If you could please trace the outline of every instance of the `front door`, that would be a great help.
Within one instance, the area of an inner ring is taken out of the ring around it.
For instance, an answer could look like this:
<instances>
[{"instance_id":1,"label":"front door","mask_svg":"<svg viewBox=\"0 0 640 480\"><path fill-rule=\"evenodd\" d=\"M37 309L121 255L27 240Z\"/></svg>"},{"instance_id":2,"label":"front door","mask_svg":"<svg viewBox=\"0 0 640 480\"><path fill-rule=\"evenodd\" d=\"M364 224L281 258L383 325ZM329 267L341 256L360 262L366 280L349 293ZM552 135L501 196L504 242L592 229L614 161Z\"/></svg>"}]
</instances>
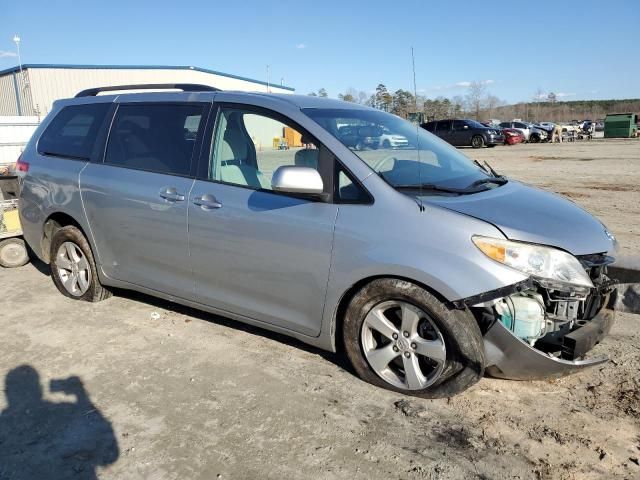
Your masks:
<instances>
[{"instance_id":1,"label":"front door","mask_svg":"<svg viewBox=\"0 0 640 480\"><path fill-rule=\"evenodd\" d=\"M271 176L279 166L296 165L319 169L327 188L327 173L333 167L326 164L318 142L291 122L273 112L245 107L223 107L219 112L210 150L205 144L203 178L196 180L189 201L189 244L197 301L216 308L313 336L319 334L328 279L337 206L314 199L286 195L271 191ZM285 126L301 134L290 137L300 139L300 144L288 145L273 140L283 138Z\"/></svg>"},{"instance_id":2,"label":"front door","mask_svg":"<svg viewBox=\"0 0 640 480\"><path fill-rule=\"evenodd\" d=\"M175 296L191 298L194 290L188 254L187 212L189 195L194 182L191 162L201 124L208 107L203 104L160 104L132 103L119 105L114 117L103 163L88 164L80 176L81 194L98 255L99 264L107 276Z\"/></svg>"}]
</instances>

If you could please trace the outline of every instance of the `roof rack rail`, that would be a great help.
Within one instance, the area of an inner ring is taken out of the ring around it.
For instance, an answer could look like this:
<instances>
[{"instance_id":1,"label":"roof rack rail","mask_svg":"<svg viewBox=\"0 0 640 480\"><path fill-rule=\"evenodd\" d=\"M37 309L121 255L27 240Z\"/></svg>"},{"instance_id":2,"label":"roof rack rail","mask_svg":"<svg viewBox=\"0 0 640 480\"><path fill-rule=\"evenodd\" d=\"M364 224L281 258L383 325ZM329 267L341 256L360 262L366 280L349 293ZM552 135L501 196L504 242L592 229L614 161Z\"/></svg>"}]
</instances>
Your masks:
<instances>
[{"instance_id":1,"label":"roof rack rail","mask_svg":"<svg viewBox=\"0 0 640 480\"><path fill-rule=\"evenodd\" d=\"M146 90L169 89L177 89L186 92L209 92L220 91L220 89L206 85L183 83L178 84L153 84L125 85L115 86L99 87L87 89L80 91L74 98L96 96L102 92L128 90Z\"/></svg>"}]
</instances>

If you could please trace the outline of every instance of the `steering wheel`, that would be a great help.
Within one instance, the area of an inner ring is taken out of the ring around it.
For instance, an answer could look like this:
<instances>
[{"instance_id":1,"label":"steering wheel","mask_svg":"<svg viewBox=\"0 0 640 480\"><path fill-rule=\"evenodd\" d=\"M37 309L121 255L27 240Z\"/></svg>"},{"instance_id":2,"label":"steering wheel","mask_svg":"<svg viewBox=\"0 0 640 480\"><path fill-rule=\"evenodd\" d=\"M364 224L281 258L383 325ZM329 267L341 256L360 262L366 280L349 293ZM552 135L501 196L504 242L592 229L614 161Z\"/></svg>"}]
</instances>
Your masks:
<instances>
[{"instance_id":1,"label":"steering wheel","mask_svg":"<svg viewBox=\"0 0 640 480\"><path fill-rule=\"evenodd\" d=\"M392 155L390 155L385 157L378 162L377 162L373 168L373 170L379 173L384 165L392 160L394 165L398 161L396 157Z\"/></svg>"}]
</instances>

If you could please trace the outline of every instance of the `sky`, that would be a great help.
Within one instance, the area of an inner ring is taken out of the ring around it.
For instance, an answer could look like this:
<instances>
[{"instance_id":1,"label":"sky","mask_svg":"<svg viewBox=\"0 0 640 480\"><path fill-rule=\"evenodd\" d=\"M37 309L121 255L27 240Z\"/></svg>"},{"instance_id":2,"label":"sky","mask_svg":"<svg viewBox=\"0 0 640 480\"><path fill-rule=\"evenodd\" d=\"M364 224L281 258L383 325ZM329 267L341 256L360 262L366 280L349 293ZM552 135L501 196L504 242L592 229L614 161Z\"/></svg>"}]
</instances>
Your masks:
<instances>
[{"instance_id":1,"label":"sky","mask_svg":"<svg viewBox=\"0 0 640 480\"><path fill-rule=\"evenodd\" d=\"M437 3L432 1L326 0L317 1L191 0L187 2L134 0L84 1L56 0L0 0L0 70L18 65L13 35L19 34L22 63L185 65L202 67L266 81L268 64L271 82L289 85L302 95L324 87L333 98L350 88L372 93L380 82L392 91L401 88L413 91L411 46L415 53L416 86L418 93L428 97L466 95L470 81L483 82L488 92L510 103L532 100L537 92L555 92L559 100L640 98L640 7L638 0L485 2L461 0Z\"/></svg>"}]
</instances>

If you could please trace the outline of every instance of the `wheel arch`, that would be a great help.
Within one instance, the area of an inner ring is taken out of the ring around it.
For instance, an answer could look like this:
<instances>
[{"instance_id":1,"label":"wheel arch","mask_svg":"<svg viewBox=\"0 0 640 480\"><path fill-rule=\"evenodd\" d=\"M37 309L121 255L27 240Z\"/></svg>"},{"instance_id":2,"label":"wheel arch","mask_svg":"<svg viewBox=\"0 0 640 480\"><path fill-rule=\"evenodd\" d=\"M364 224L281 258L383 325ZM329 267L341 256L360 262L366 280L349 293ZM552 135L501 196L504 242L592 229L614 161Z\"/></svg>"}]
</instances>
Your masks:
<instances>
[{"instance_id":1,"label":"wheel arch","mask_svg":"<svg viewBox=\"0 0 640 480\"><path fill-rule=\"evenodd\" d=\"M449 303L449 300L439 292L430 286L411 278L398 275L384 275L374 275L363 278L351 285L342 295L334 311L332 322L331 331L332 343L336 352L344 352L343 326L345 314L349 304L355 295L367 285L373 281L381 279L388 279L405 281L413 284L425 290L434 296L443 303Z\"/></svg>"},{"instance_id":2,"label":"wheel arch","mask_svg":"<svg viewBox=\"0 0 640 480\"><path fill-rule=\"evenodd\" d=\"M70 225L74 226L80 230L92 247L90 239L85 230L77 220L72 216L64 212L59 211L50 214L43 223L43 229L41 241L41 250L43 259L48 265L50 262L50 252L51 242L56 230L62 227Z\"/></svg>"}]
</instances>

